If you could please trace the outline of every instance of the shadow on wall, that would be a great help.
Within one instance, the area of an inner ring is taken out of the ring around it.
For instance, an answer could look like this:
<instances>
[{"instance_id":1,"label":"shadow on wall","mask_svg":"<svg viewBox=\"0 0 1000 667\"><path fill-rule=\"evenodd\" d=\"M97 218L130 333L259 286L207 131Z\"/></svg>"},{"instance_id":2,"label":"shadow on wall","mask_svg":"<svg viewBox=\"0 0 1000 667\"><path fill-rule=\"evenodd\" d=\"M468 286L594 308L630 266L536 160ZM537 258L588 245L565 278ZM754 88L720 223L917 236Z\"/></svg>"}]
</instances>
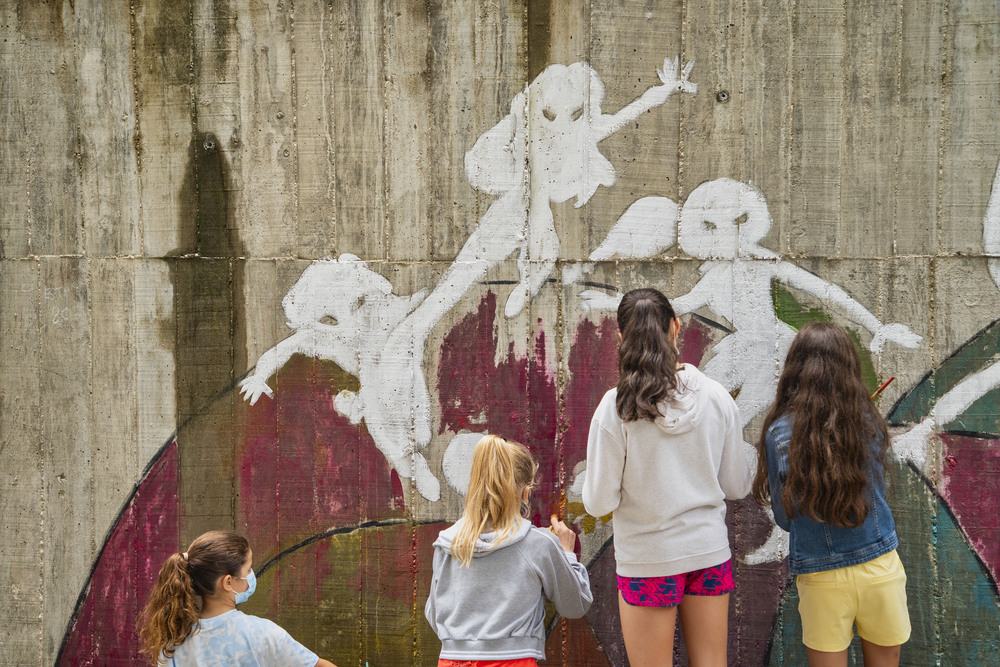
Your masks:
<instances>
[{"instance_id":1,"label":"shadow on wall","mask_svg":"<svg viewBox=\"0 0 1000 667\"><path fill-rule=\"evenodd\" d=\"M247 367L244 292L245 249L240 237L231 195L233 191L226 154L217 137L210 132L194 136L189 149L189 167L180 192L180 246L167 256L174 290L175 336L175 397L181 493L206 508L207 514L179 527L181 539L221 526L235 526L235 507L232 499L235 474L232 468L242 420L233 418L244 409L228 390Z\"/></svg>"}]
</instances>

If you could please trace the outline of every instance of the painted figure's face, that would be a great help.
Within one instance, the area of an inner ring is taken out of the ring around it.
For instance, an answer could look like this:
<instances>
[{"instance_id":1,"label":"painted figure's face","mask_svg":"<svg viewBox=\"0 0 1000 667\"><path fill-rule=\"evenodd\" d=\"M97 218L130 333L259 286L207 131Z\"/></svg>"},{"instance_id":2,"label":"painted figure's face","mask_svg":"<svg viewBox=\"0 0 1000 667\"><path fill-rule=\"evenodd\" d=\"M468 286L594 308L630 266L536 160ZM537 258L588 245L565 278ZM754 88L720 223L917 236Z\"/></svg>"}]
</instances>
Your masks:
<instances>
[{"instance_id":1,"label":"painted figure's face","mask_svg":"<svg viewBox=\"0 0 1000 667\"><path fill-rule=\"evenodd\" d=\"M391 293L392 286L385 278L367 268L364 262L352 255L344 254L337 260L322 260L315 262L306 268L297 282L289 291L282 301L288 327L292 329L315 326L319 324L342 326L350 326L356 318L356 314L364 304L366 295Z\"/></svg>"},{"instance_id":2,"label":"painted figure's face","mask_svg":"<svg viewBox=\"0 0 1000 667\"><path fill-rule=\"evenodd\" d=\"M586 202L600 184L610 185L614 180L613 170L607 175L610 165L598 154L602 163L594 174L590 172L597 146L591 127L591 120L601 115L600 106L604 96L604 87L595 71L584 63L575 63L569 66L550 65L529 86L527 104L531 179L543 178L550 201L561 202L575 196Z\"/></svg>"},{"instance_id":3,"label":"painted figure's face","mask_svg":"<svg viewBox=\"0 0 1000 667\"><path fill-rule=\"evenodd\" d=\"M751 185L724 178L702 184L693 191L685 202L681 211L678 230L679 245L685 253L703 259L734 259L738 257L771 257L775 255L759 245L760 240L766 235L771 225L771 219L762 193Z\"/></svg>"}]
</instances>

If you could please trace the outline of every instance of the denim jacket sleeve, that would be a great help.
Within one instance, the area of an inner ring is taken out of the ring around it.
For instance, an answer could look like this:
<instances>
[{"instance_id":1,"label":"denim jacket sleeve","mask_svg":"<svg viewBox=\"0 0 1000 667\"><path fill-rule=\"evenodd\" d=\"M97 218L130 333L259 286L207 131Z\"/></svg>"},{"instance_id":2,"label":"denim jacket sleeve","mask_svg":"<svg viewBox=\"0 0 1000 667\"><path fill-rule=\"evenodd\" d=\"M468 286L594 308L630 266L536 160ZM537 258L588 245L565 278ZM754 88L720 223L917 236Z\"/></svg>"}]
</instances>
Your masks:
<instances>
[{"instance_id":1,"label":"denim jacket sleeve","mask_svg":"<svg viewBox=\"0 0 1000 667\"><path fill-rule=\"evenodd\" d=\"M787 427L782 419L770 425L765 437L765 448L771 503L775 523L784 530L789 531L791 523L782 506L782 498L785 480L787 476L787 466L788 444L790 437L790 433L785 433Z\"/></svg>"}]
</instances>

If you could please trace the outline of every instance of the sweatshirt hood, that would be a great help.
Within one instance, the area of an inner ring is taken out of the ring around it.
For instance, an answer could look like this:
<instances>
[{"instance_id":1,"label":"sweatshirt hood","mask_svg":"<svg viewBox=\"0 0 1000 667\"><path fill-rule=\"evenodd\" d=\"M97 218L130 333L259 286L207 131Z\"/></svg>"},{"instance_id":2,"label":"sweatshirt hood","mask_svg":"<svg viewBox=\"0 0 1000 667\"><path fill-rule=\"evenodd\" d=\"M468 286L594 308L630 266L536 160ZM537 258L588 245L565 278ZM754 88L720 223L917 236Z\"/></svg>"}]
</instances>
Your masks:
<instances>
[{"instance_id":1,"label":"sweatshirt hood","mask_svg":"<svg viewBox=\"0 0 1000 667\"><path fill-rule=\"evenodd\" d=\"M663 432L670 434L679 434L689 432L699 424L701 417L701 407L695 396L703 383L704 376L696 367L685 363L676 375L678 387L671 399L665 400L658 404L660 415L653 421Z\"/></svg>"},{"instance_id":2,"label":"sweatshirt hood","mask_svg":"<svg viewBox=\"0 0 1000 667\"><path fill-rule=\"evenodd\" d=\"M482 557L494 551L504 548L521 541L525 538L532 528L532 523L526 519L521 518L520 523L513 533L509 534L503 539L498 541L499 535L496 531L481 534L477 540L473 550L473 558ZM438 537L433 544L434 547L439 547L450 552L451 546L464 519L460 520L440 533Z\"/></svg>"}]
</instances>

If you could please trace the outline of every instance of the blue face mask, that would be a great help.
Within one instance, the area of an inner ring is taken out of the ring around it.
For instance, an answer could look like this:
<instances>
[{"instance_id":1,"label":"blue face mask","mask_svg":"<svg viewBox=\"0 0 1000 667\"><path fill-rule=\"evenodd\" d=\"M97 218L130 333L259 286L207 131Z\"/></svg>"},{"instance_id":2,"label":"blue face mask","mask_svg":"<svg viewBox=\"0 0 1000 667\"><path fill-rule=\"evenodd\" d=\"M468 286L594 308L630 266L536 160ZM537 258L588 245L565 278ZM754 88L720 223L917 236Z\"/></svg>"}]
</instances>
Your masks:
<instances>
[{"instance_id":1,"label":"blue face mask","mask_svg":"<svg viewBox=\"0 0 1000 667\"><path fill-rule=\"evenodd\" d=\"M256 579L255 574L252 569L247 578L233 578L246 580L248 584L248 590L241 592L235 592L235 602L237 605L246 602L255 591L256 587Z\"/></svg>"}]
</instances>

